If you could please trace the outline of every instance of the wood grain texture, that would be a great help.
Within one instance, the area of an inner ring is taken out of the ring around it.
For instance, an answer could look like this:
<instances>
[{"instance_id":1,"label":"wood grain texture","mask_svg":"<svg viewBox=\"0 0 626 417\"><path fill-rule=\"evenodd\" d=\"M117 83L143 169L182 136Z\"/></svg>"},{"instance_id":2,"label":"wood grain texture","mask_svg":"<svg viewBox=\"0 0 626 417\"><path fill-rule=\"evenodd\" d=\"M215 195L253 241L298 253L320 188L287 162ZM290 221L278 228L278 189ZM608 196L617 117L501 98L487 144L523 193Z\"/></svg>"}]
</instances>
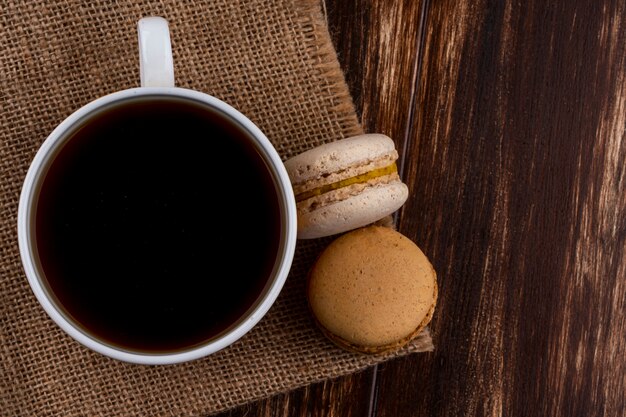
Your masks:
<instances>
[{"instance_id":1,"label":"wood grain texture","mask_svg":"<svg viewBox=\"0 0 626 417\"><path fill-rule=\"evenodd\" d=\"M399 1L361 0L339 1L335 0L327 2L329 29L365 132L384 133L395 140L398 147L402 148L411 121L420 46L421 42L421 27L425 1Z\"/></svg>"},{"instance_id":2,"label":"wood grain texture","mask_svg":"<svg viewBox=\"0 0 626 417\"><path fill-rule=\"evenodd\" d=\"M428 11L423 66L418 86L405 173L412 195L400 216L401 231L419 243L434 262L441 284L440 299L433 324L436 349L433 355L414 355L380 367L377 416L449 416L453 415L518 416L622 416L626 414L626 194L625 102L626 98L626 13L623 2L605 0L560 2L433 1Z\"/></svg>"}]
</instances>

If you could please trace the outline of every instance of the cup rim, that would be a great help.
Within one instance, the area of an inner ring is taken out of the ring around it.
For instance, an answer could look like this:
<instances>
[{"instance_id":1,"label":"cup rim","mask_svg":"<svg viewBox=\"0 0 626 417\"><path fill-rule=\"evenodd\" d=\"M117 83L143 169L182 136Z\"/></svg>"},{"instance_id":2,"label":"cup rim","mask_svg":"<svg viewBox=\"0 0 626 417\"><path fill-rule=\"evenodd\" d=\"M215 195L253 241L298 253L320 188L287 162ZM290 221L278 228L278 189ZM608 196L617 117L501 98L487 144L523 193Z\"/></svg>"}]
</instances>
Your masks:
<instances>
[{"instance_id":1,"label":"cup rim","mask_svg":"<svg viewBox=\"0 0 626 417\"><path fill-rule=\"evenodd\" d=\"M297 229L296 206L293 192L288 175L280 157L270 141L258 127L238 110L223 101L202 92L178 87L139 87L120 91L104 96L85 105L74 112L59 124L44 141L33 159L26 175L20 195L17 220L18 243L22 264L30 286L38 301L50 318L70 336L83 345L106 356L126 362L147 365L157 365L181 363L201 358L216 352L236 342L256 325L274 303L286 281L295 252ZM164 96L184 98L198 101L213 107L236 120L253 136L274 170L277 177L277 185L285 198L281 203L286 213L283 251L280 254L281 259L269 288L253 309L230 330L203 344L180 352L148 353L132 352L111 346L78 328L64 316L50 299L35 268L31 248L31 233L32 205L41 172L58 142L63 139L66 132L87 116L101 108L122 100L143 96Z\"/></svg>"}]
</instances>

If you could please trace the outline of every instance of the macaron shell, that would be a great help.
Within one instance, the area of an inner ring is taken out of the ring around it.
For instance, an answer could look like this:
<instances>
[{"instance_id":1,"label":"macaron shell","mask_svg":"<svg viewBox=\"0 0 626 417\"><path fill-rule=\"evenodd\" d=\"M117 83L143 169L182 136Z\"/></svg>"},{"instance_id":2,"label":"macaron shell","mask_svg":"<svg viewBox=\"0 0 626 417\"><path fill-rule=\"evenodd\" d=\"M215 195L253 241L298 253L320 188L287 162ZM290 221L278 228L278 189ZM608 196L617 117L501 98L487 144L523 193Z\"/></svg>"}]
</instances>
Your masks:
<instances>
[{"instance_id":1,"label":"macaron shell","mask_svg":"<svg viewBox=\"0 0 626 417\"><path fill-rule=\"evenodd\" d=\"M368 225L398 210L404 203L408 197L408 187L399 180L393 182L369 187L358 194L313 210L298 212L298 239L308 239L322 237L340 233Z\"/></svg>"},{"instance_id":2,"label":"macaron shell","mask_svg":"<svg viewBox=\"0 0 626 417\"><path fill-rule=\"evenodd\" d=\"M397 350L403 347L419 335L431 320L435 309L437 296L438 296L438 288L435 283L434 301L429 311L420 325L409 335L397 341L387 344L372 346L361 345L353 343L334 334L325 328L318 320L314 318L317 325L320 330L328 339L341 348L347 350L357 353L374 354L381 354Z\"/></svg>"},{"instance_id":3,"label":"macaron shell","mask_svg":"<svg viewBox=\"0 0 626 417\"><path fill-rule=\"evenodd\" d=\"M354 166L367 163L395 151L395 145L392 139L382 134L364 134L325 144L309 150L291 158L283 163L294 186L306 181L318 178L322 176Z\"/></svg>"},{"instance_id":4,"label":"macaron shell","mask_svg":"<svg viewBox=\"0 0 626 417\"><path fill-rule=\"evenodd\" d=\"M335 240L320 256L310 273L308 289L309 305L319 325L332 341L351 350L368 353L378 353L400 347L416 336L431 319L437 296L436 274L426 256L411 240L389 228L370 226L349 233Z\"/></svg>"}]
</instances>

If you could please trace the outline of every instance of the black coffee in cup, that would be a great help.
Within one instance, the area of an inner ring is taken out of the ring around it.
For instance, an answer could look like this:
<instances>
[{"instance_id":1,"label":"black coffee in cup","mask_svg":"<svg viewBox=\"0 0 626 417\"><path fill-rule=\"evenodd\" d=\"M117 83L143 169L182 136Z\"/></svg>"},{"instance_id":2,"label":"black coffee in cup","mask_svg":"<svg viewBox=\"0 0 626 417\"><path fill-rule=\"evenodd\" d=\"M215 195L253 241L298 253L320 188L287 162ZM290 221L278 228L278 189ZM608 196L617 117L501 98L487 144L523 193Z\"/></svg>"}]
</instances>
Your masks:
<instances>
[{"instance_id":1,"label":"black coffee in cup","mask_svg":"<svg viewBox=\"0 0 626 417\"><path fill-rule=\"evenodd\" d=\"M43 176L36 201L35 236L37 259L46 290L67 317L86 332L115 347L138 352L170 352L188 349L208 341L231 327L254 306L264 292L277 262L282 231L280 205L273 174L243 126L208 105L181 98L163 96L125 100L101 111L70 132Z\"/></svg>"}]
</instances>

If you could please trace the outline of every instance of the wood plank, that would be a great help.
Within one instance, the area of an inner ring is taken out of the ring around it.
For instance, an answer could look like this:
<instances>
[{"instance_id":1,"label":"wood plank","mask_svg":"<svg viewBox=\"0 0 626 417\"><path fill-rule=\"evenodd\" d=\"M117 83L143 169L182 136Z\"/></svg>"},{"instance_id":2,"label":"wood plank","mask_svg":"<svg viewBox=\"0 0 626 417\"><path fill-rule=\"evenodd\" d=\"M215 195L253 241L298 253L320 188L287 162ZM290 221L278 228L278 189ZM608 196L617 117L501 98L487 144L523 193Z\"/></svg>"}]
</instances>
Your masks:
<instances>
[{"instance_id":1,"label":"wood plank","mask_svg":"<svg viewBox=\"0 0 626 417\"><path fill-rule=\"evenodd\" d=\"M439 276L440 298L432 325L437 350L432 354L411 356L380 366L377 416L509 415L514 416L615 416L626 414L626 191L626 7L619 0L597 0L564 2L443 0L431 3L428 13L425 48L407 160L405 177L413 194L400 215L401 231L416 241L433 261Z\"/></svg>"},{"instance_id":2,"label":"wood plank","mask_svg":"<svg viewBox=\"0 0 626 417\"><path fill-rule=\"evenodd\" d=\"M329 29L359 115L366 132L386 134L395 140L399 149L403 148L404 140L410 124L412 101L414 97L415 84L424 1L414 1L352 0L348 1L328 0L327 4Z\"/></svg>"}]
</instances>

